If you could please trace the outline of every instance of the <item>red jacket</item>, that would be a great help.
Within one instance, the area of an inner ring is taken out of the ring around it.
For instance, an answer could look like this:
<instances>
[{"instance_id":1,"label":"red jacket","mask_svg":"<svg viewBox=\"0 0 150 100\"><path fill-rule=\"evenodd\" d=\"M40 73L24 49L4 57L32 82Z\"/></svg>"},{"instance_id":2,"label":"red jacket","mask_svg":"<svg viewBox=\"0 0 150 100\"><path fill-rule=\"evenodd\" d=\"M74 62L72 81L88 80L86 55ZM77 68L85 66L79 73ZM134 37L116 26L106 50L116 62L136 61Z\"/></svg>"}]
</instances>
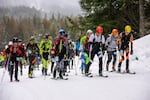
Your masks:
<instances>
[{"instance_id":1,"label":"red jacket","mask_svg":"<svg viewBox=\"0 0 150 100\"><path fill-rule=\"evenodd\" d=\"M60 36L57 36L55 39L54 45L55 55L58 56L60 52L59 51L60 40L62 40L62 45L65 46L66 44L66 37L61 38Z\"/></svg>"}]
</instances>

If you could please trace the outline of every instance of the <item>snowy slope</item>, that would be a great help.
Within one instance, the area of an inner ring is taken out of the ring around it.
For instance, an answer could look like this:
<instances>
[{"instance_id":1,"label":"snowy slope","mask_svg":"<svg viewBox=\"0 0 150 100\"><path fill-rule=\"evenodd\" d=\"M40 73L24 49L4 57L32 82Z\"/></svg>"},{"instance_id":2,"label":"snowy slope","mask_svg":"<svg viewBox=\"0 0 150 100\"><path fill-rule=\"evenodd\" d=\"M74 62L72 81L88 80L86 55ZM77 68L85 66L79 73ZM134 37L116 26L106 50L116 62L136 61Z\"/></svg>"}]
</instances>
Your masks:
<instances>
[{"instance_id":1,"label":"snowy slope","mask_svg":"<svg viewBox=\"0 0 150 100\"><path fill-rule=\"evenodd\" d=\"M130 56L131 60L130 65L130 69L131 71L135 71L138 73L135 75L122 74L114 73L110 73L106 72L104 67L104 74L110 75L109 76L109 78L103 78L97 77L98 73L97 69L98 61L96 57L94 63L91 67L91 71L95 76L92 78L83 77L80 73L78 65L77 72L77 75L75 75L75 70L71 70L71 73L69 73L69 80L65 81L66 80L51 80L51 76L47 76L45 80L43 76L41 75L41 71L37 70L36 69L35 74L36 78L30 80L27 76L27 69L28 68L24 69L24 74L23 76L19 76L20 80L20 82L19 83L15 82L9 82L9 77L7 71L5 74L3 82L0 83L0 100L150 100L150 68L150 39L150 35L149 35L135 41L134 42L134 55ZM2 76L4 69L0 69L0 81ZM122 69L126 68L125 67L125 64L123 64ZM139 60L134 59L138 56ZM76 65L78 61L76 57ZM77 64L79 65L80 63Z\"/></svg>"}]
</instances>

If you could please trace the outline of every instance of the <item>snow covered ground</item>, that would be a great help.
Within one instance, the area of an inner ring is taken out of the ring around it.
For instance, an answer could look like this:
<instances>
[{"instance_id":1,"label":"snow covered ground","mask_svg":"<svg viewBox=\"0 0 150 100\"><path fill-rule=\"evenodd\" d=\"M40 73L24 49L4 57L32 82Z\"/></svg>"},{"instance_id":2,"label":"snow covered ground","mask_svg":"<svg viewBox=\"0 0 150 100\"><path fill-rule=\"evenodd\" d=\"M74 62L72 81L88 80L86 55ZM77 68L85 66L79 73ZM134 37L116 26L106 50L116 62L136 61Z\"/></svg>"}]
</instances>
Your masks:
<instances>
[{"instance_id":1,"label":"snow covered ground","mask_svg":"<svg viewBox=\"0 0 150 100\"><path fill-rule=\"evenodd\" d=\"M19 76L20 82L9 82L9 76L7 71L5 74L4 79L0 84L0 100L150 100L150 46L150 35L148 35L144 37L135 41L134 42L134 55L130 56L131 60L130 65L130 70L132 71L136 71L136 75L122 74L106 72L104 67L104 74L106 74L110 76L108 78L104 78L96 76L98 73L97 68L98 70L98 60L96 57L94 64L92 64L91 68L91 72L92 72L94 76L93 78L89 78L85 77L81 74L80 73L79 66L78 65L77 71L77 75L75 75L75 70L71 70L71 72L68 76L69 80L52 80L51 77L53 76L47 76L45 80L41 74L41 70L36 70L35 73L35 77L37 78L30 79L28 78L27 73L27 69L28 68L24 69L24 73L23 76ZM0 81L2 76L4 69L0 69ZM125 66L125 62L122 66L122 70L124 70ZM136 60L137 56L139 60ZM78 62L78 60L75 61Z\"/></svg>"}]
</instances>

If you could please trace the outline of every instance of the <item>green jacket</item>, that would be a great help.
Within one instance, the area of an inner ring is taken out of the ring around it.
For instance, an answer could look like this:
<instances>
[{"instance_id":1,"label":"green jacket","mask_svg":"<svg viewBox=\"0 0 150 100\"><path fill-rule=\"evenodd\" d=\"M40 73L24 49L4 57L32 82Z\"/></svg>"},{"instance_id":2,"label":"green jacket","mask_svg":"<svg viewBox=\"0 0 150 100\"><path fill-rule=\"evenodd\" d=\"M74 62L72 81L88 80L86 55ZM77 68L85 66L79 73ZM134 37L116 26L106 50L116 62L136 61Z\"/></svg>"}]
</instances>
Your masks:
<instances>
[{"instance_id":1,"label":"green jacket","mask_svg":"<svg viewBox=\"0 0 150 100\"><path fill-rule=\"evenodd\" d=\"M49 54L52 47L52 41L50 40L49 39L47 43L45 40L42 40L39 45L40 53L41 54L44 52L49 52Z\"/></svg>"},{"instance_id":2,"label":"green jacket","mask_svg":"<svg viewBox=\"0 0 150 100\"><path fill-rule=\"evenodd\" d=\"M82 45L83 47L83 45L86 40L86 36L83 36L80 40L80 45Z\"/></svg>"}]
</instances>

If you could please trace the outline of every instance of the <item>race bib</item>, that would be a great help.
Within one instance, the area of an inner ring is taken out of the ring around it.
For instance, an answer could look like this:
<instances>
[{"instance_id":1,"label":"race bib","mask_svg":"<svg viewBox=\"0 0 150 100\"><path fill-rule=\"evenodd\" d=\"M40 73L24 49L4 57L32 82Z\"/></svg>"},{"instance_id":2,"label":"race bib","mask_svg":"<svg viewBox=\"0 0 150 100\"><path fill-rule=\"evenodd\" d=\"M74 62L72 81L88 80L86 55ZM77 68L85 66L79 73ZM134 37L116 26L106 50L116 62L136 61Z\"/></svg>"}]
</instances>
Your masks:
<instances>
[{"instance_id":1,"label":"race bib","mask_svg":"<svg viewBox=\"0 0 150 100\"><path fill-rule=\"evenodd\" d=\"M20 60L19 57L16 57L16 61L19 61Z\"/></svg>"},{"instance_id":2,"label":"race bib","mask_svg":"<svg viewBox=\"0 0 150 100\"><path fill-rule=\"evenodd\" d=\"M55 58L56 63L57 62L59 61L59 57L57 55Z\"/></svg>"},{"instance_id":3,"label":"race bib","mask_svg":"<svg viewBox=\"0 0 150 100\"><path fill-rule=\"evenodd\" d=\"M33 52L30 50L28 50L28 53L31 54Z\"/></svg>"}]
</instances>

